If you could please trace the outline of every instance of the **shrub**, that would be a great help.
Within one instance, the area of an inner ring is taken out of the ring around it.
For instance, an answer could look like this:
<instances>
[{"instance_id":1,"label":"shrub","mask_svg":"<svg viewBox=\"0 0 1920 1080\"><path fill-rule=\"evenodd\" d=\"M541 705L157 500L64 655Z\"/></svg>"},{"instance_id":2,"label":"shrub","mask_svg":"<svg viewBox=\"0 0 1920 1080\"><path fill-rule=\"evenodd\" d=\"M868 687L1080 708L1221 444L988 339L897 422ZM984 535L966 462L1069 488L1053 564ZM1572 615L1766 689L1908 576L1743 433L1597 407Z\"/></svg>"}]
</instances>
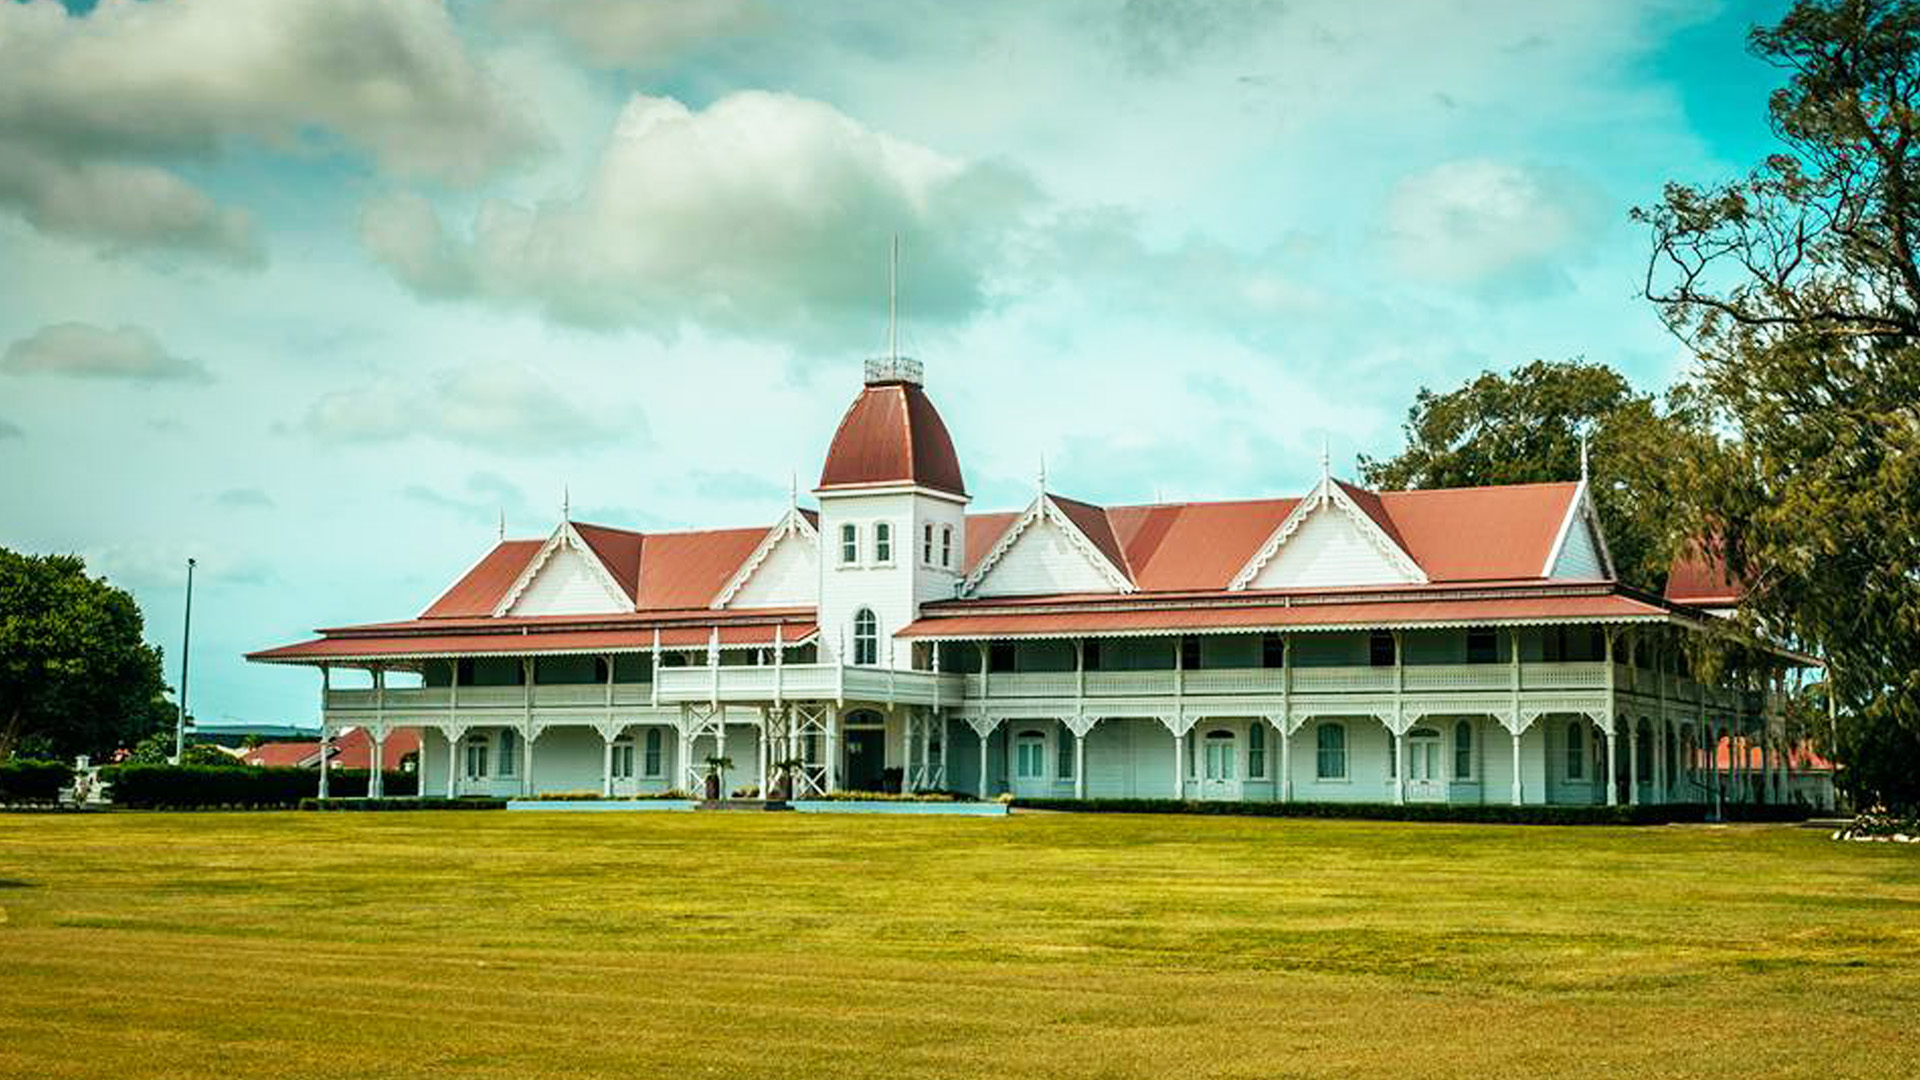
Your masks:
<instances>
[{"instance_id":1,"label":"shrub","mask_svg":"<svg viewBox=\"0 0 1920 1080\"><path fill-rule=\"evenodd\" d=\"M391 812L437 810L504 810L508 804L506 799L479 797L413 799L328 798L323 800L313 797L300 799L297 807L302 811Z\"/></svg>"},{"instance_id":2,"label":"shrub","mask_svg":"<svg viewBox=\"0 0 1920 1080\"><path fill-rule=\"evenodd\" d=\"M59 792L73 782L73 768L64 762L27 759L10 759L0 762L0 804L34 804L58 802Z\"/></svg>"},{"instance_id":3,"label":"shrub","mask_svg":"<svg viewBox=\"0 0 1920 1080\"><path fill-rule=\"evenodd\" d=\"M1707 821L1711 808L1692 804L1624 806L1482 805L1297 802L1285 803L1189 801L1166 799L1040 799L1018 798L1011 801L1016 808L1085 812L1181 814L1537 825L1645 825ZM1804 821L1807 813L1804 807L1743 805L1725 807L1727 820L1754 821Z\"/></svg>"},{"instance_id":4,"label":"shrub","mask_svg":"<svg viewBox=\"0 0 1920 1080\"><path fill-rule=\"evenodd\" d=\"M963 801L975 801L971 798L944 792L918 792L903 795L897 792L876 792L839 791L820 795L809 796L798 801L926 803L945 803Z\"/></svg>"},{"instance_id":5,"label":"shrub","mask_svg":"<svg viewBox=\"0 0 1920 1080\"><path fill-rule=\"evenodd\" d=\"M238 808L292 808L318 791L318 769L147 764L127 764L102 768L101 779L109 785L108 795L116 806L141 809ZM370 776L366 771L335 771L329 775L329 795L341 797L364 797ZM383 777L386 795L405 798L414 794L415 775L390 772Z\"/></svg>"}]
</instances>

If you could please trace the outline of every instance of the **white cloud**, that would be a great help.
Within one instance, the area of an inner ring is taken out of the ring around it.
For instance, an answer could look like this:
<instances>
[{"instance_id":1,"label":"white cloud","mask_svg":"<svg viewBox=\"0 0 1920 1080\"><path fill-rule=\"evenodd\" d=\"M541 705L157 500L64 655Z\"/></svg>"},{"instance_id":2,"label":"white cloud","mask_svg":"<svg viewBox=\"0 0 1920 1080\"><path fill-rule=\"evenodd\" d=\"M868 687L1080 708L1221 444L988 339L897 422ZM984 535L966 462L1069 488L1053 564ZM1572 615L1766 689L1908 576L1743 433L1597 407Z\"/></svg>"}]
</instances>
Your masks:
<instances>
[{"instance_id":1,"label":"white cloud","mask_svg":"<svg viewBox=\"0 0 1920 1080\"><path fill-rule=\"evenodd\" d=\"M956 161L926 148L868 129L828 105L781 94L745 91L696 112L671 99L640 96L628 103L580 194L531 207L491 200L478 213L468 238L451 237L426 202L406 194L377 199L362 214L362 239L372 253L415 291L429 297L466 296L536 308L556 321L598 328L639 327L670 335L686 322L795 343L874 338L885 296L885 254L890 234L901 234L906 264L904 292L915 319L931 325L956 322L988 307L1008 236L1038 196L1020 174L999 166Z\"/></svg>"},{"instance_id":2,"label":"white cloud","mask_svg":"<svg viewBox=\"0 0 1920 1080\"><path fill-rule=\"evenodd\" d=\"M53 0L0 4L0 202L44 230L78 237L109 249L176 249L242 265L258 264L261 254L245 213L221 207L172 168L212 160L240 140L282 151L351 148L395 175L461 182L478 179L517 159L538 141L532 128L469 53L443 5L429 0L176 0L163 4L108 0L84 15L70 15Z\"/></svg>"},{"instance_id":3,"label":"white cloud","mask_svg":"<svg viewBox=\"0 0 1920 1080\"><path fill-rule=\"evenodd\" d=\"M65 323L47 326L30 336L13 342L0 359L0 371L15 375L47 375L82 378L117 379L147 382L211 383L212 377L201 363L169 353L149 330L128 324L112 330L81 323Z\"/></svg>"},{"instance_id":4,"label":"white cloud","mask_svg":"<svg viewBox=\"0 0 1920 1080\"><path fill-rule=\"evenodd\" d=\"M553 452L595 447L617 438L638 442L645 440L645 418L635 415L612 420L576 403L535 372L519 365L498 364L438 372L425 382L389 379L323 396L308 411L302 424L307 432L322 441L346 444L384 443L419 437L504 452Z\"/></svg>"},{"instance_id":5,"label":"white cloud","mask_svg":"<svg viewBox=\"0 0 1920 1080\"><path fill-rule=\"evenodd\" d=\"M777 22L764 0L702 0L696 3L635 3L630 0L496 0L491 9L507 24L517 29L542 28L559 36L591 63L605 67L646 67L669 58L689 45L770 28Z\"/></svg>"},{"instance_id":6,"label":"white cloud","mask_svg":"<svg viewBox=\"0 0 1920 1080\"><path fill-rule=\"evenodd\" d=\"M1588 185L1563 171L1531 168L1487 159L1450 161L1404 178L1392 191L1385 209L1387 250L1394 267L1416 280L1447 286L1538 284L1564 280L1564 265L1584 258L1604 223L1601 201Z\"/></svg>"}]
</instances>

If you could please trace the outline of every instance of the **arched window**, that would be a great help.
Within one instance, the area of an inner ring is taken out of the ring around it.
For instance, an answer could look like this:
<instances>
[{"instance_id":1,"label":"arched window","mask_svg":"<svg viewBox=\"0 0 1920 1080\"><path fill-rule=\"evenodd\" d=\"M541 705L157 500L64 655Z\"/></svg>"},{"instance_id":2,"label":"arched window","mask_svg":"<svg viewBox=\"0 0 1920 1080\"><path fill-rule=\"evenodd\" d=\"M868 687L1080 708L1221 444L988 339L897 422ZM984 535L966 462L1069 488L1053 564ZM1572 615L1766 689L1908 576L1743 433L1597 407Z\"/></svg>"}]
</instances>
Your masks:
<instances>
[{"instance_id":1,"label":"arched window","mask_svg":"<svg viewBox=\"0 0 1920 1080\"><path fill-rule=\"evenodd\" d=\"M941 548L939 564L942 568L951 568L952 564L954 533L953 527L949 525L941 527Z\"/></svg>"},{"instance_id":2,"label":"arched window","mask_svg":"<svg viewBox=\"0 0 1920 1080\"><path fill-rule=\"evenodd\" d=\"M1456 723L1454 734L1454 768L1453 777L1457 780L1468 780L1474 776L1473 757L1474 730L1470 721L1461 720Z\"/></svg>"},{"instance_id":3,"label":"arched window","mask_svg":"<svg viewBox=\"0 0 1920 1080\"><path fill-rule=\"evenodd\" d=\"M1016 776L1020 779L1040 779L1045 777L1045 738L1040 732L1028 731L1020 734L1016 740Z\"/></svg>"},{"instance_id":4,"label":"arched window","mask_svg":"<svg viewBox=\"0 0 1920 1080\"><path fill-rule=\"evenodd\" d=\"M892 526L886 522L879 522L874 525L875 561L882 564L892 563L893 558Z\"/></svg>"},{"instance_id":5,"label":"arched window","mask_svg":"<svg viewBox=\"0 0 1920 1080\"><path fill-rule=\"evenodd\" d=\"M922 563L929 566L934 565L934 546L935 528L932 523L923 524L922 550Z\"/></svg>"},{"instance_id":6,"label":"arched window","mask_svg":"<svg viewBox=\"0 0 1920 1080\"><path fill-rule=\"evenodd\" d=\"M857 666L875 666L879 663L878 648L878 623L877 618L871 609L862 608L855 616L853 629L854 637L854 656L853 663Z\"/></svg>"},{"instance_id":7,"label":"arched window","mask_svg":"<svg viewBox=\"0 0 1920 1080\"><path fill-rule=\"evenodd\" d=\"M519 739L517 734L512 728L502 728L500 738L498 776L509 778L516 776L519 756Z\"/></svg>"},{"instance_id":8,"label":"arched window","mask_svg":"<svg viewBox=\"0 0 1920 1080\"><path fill-rule=\"evenodd\" d=\"M1256 719L1249 727L1247 769L1249 779L1264 779L1267 771L1266 762L1266 724Z\"/></svg>"},{"instance_id":9,"label":"arched window","mask_svg":"<svg viewBox=\"0 0 1920 1080\"><path fill-rule=\"evenodd\" d=\"M647 729L645 737L643 766L645 776L649 778L657 778L663 775L663 737L661 729L654 727Z\"/></svg>"},{"instance_id":10,"label":"arched window","mask_svg":"<svg viewBox=\"0 0 1920 1080\"><path fill-rule=\"evenodd\" d=\"M852 523L842 524L840 532L841 553L840 562L844 565L853 565L859 563L859 533L858 526Z\"/></svg>"},{"instance_id":11,"label":"arched window","mask_svg":"<svg viewBox=\"0 0 1920 1080\"><path fill-rule=\"evenodd\" d=\"M1567 726L1567 738L1565 756L1566 779L1571 780L1582 780L1585 776L1586 750L1585 746L1586 720L1573 720Z\"/></svg>"},{"instance_id":12,"label":"arched window","mask_svg":"<svg viewBox=\"0 0 1920 1080\"><path fill-rule=\"evenodd\" d=\"M1345 725L1335 722L1319 724L1316 730L1317 753L1316 758L1316 777L1323 780L1339 780L1347 778L1347 742Z\"/></svg>"}]
</instances>

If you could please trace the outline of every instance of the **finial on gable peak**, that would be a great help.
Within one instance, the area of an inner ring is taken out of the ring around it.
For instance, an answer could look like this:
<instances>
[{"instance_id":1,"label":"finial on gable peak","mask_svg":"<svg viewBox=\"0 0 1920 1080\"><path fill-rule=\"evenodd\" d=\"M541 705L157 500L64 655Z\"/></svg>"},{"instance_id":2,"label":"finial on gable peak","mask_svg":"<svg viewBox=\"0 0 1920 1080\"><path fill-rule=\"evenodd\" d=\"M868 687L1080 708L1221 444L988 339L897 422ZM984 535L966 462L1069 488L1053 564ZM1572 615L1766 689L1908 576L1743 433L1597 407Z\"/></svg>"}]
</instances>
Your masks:
<instances>
[{"instance_id":1,"label":"finial on gable peak","mask_svg":"<svg viewBox=\"0 0 1920 1080\"><path fill-rule=\"evenodd\" d=\"M1580 436L1580 480L1583 484L1589 481L1589 436L1587 432L1583 431Z\"/></svg>"},{"instance_id":2,"label":"finial on gable peak","mask_svg":"<svg viewBox=\"0 0 1920 1080\"><path fill-rule=\"evenodd\" d=\"M499 510L497 537L498 541L504 542L506 531L506 519L503 505Z\"/></svg>"},{"instance_id":3,"label":"finial on gable peak","mask_svg":"<svg viewBox=\"0 0 1920 1080\"><path fill-rule=\"evenodd\" d=\"M563 522L570 522L570 488L563 484L563 503L562 510Z\"/></svg>"},{"instance_id":4,"label":"finial on gable peak","mask_svg":"<svg viewBox=\"0 0 1920 1080\"><path fill-rule=\"evenodd\" d=\"M1037 476L1037 488L1039 496L1044 497L1047 492L1048 480L1046 458L1043 451L1039 459L1039 466Z\"/></svg>"},{"instance_id":5,"label":"finial on gable peak","mask_svg":"<svg viewBox=\"0 0 1920 1080\"><path fill-rule=\"evenodd\" d=\"M790 471L789 492L789 510L795 510L798 508L798 488L797 471Z\"/></svg>"},{"instance_id":6,"label":"finial on gable peak","mask_svg":"<svg viewBox=\"0 0 1920 1080\"><path fill-rule=\"evenodd\" d=\"M1320 467L1323 481L1331 479L1330 456L1330 437L1323 433L1320 457Z\"/></svg>"}]
</instances>

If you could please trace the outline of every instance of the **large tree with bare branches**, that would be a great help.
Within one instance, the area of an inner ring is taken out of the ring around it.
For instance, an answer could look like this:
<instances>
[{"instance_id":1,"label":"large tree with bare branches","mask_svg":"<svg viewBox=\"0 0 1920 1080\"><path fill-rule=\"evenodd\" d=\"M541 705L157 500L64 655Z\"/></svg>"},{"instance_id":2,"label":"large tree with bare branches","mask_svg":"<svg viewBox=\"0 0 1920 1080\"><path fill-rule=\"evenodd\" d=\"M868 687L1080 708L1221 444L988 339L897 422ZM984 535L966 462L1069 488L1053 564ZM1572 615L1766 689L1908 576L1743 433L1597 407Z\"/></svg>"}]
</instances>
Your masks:
<instances>
[{"instance_id":1,"label":"large tree with bare branches","mask_svg":"<svg viewBox=\"0 0 1920 1080\"><path fill-rule=\"evenodd\" d=\"M1903 755L1908 785L1864 784L1867 768L1852 770L1858 794L1911 804L1920 800L1920 259L1920 4L1890 0L1802 0L1777 26L1753 29L1749 48L1787 74L1769 105L1779 150L1743 179L1711 187L1670 185L1659 204L1635 212L1653 233L1645 293L1699 360L1695 378L1730 441L1695 464L1692 501L1700 523L1718 537L1732 570L1750 585L1743 614L1758 630L1785 635L1833 660L1839 703L1855 725L1839 742L1843 754Z\"/></svg>"}]
</instances>

